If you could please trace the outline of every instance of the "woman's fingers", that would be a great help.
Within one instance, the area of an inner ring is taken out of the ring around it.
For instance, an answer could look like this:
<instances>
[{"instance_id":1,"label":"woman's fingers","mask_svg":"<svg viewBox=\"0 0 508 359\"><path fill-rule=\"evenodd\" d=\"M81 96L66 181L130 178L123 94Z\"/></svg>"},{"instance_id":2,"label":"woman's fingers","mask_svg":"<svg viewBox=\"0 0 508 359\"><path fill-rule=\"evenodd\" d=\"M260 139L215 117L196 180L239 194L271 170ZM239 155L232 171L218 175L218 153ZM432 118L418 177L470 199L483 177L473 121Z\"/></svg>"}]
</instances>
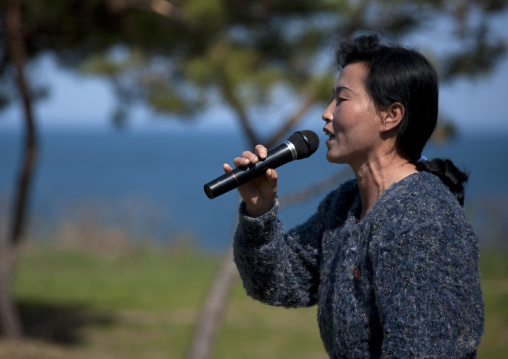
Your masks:
<instances>
[{"instance_id":1,"label":"woman's fingers","mask_svg":"<svg viewBox=\"0 0 508 359\"><path fill-rule=\"evenodd\" d=\"M254 153L250 151L245 151L243 152L241 157L236 157L233 161L233 165L236 167L247 166L250 164L254 164L256 163L260 160L264 160L267 156L267 148L262 145L257 145L255 148L255 153Z\"/></svg>"},{"instance_id":2,"label":"woman's fingers","mask_svg":"<svg viewBox=\"0 0 508 359\"><path fill-rule=\"evenodd\" d=\"M277 189L277 172L272 169L268 169L264 175L242 185L237 188L242 198L246 204L246 211L252 216L258 216L265 213L272 208L275 200ZM243 152L241 157L236 157L233 161L233 165L236 167L248 166L250 164L254 164L261 160L267 159L267 148L261 145L257 145L255 148L255 153L248 151ZM226 163L222 166L226 174L233 170L233 167Z\"/></svg>"},{"instance_id":3,"label":"woman's fingers","mask_svg":"<svg viewBox=\"0 0 508 359\"><path fill-rule=\"evenodd\" d=\"M233 169L229 164L225 163L224 165L223 163L223 168L226 174L227 173L228 173L232 171Z\"/></svg>"},{"instance_id":4,"label":"woman's fingers","mask_svg":"<svg viewBox=\"0 0 508 359\"><path fill-rule=\"evenodd\" d=\"M258 162L259 158L253 153L249 151L246 151L242 153L242 157L236 157L233 161L234 166L236 167L247 166L250 164L254 164Z\"/></svg>"},{"instance_id":5,"label":"woman's fingers","mask_svg":"<svg viewBox=\"0 0 508 359\"><path fill-rule=\"evenodd\" d=\"M255 152L259 159L266 159L267 155L267 149L263 145L257 144L255 148Z\"/></svg>"}]
</instances>

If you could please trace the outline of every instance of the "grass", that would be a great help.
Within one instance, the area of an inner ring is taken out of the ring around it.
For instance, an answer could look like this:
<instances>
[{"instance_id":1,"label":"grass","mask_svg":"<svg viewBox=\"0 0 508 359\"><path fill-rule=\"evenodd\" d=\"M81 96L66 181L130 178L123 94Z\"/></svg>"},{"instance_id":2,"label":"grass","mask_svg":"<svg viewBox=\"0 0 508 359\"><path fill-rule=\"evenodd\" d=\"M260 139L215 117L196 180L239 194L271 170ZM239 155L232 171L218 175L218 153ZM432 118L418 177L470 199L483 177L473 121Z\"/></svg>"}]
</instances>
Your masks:
<instances>
[{"instance_id":1,"label":"grass","mask_svg":"<svg viewBox=\"0 0 508 359\"><path fill-rule=\"evenodd\" d=\"M15 291L28 340L18 347L0 339L0 357L16 359L105 358L151 358L184 358L199 309L219 263L218 257L183 252L140 248L109 255L73 248L67 249L31 248L22 258L17 268ZM278 358L327 358L319 337L315 308L291 310L266 306L247 298L238 281L233 291L213 358ZM505 253L487 252L481 255L482 278L487 314L486 331L480 347L479 359L505 358L508 352L508 266Z\"/></svg>"},{"instance_id":2,"label":"grass","mask_svg":"<svg viewBox=\"0 0 508 359\"><path fill-rule=\"evenodd\" d=\"M482 287L484 295L486 315L485 334L482 340L479 353L480 358L505 359L508 355L508 259L508 252L502 252L491 251L482 253L480 260L480 265L482 276Z\"/></svg>"}]
</instances>

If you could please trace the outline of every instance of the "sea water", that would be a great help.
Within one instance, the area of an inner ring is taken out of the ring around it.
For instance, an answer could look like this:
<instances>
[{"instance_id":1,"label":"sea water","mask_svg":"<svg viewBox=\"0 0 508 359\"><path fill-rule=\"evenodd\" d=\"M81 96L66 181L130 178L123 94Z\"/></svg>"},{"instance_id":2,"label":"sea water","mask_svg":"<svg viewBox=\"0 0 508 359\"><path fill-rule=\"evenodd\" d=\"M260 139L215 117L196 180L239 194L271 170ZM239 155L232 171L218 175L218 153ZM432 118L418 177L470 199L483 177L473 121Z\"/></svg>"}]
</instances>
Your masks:
<instances>
[{"instance_id":1,"label":"sea water","mask_svg":"<svg viewBox=\"0 0 508 359\"><path fill-rule=\"evenodd\" d=\"M30 200L30 234L35 235L48 233L63 222L71 220L84 208L105 224L124 225L136 237L150 236L159 241L171 241L175 236L184 234L193 238L201 246L209 250L222 250L230 244L238 203L238 195L233 191L211 200L204 194L203 185L223 173L222 164L229 163L246 148L244 139L235 134L173 133L166 131L158 133L121 131L101 132L75 131L46 131L40 135L39 153ZM457 166L470 170L470 180L467 186L466 203L484 197L508 199L508 134L475 135L463 134L445 144L426 146L425 155L429 158L438 157L452 159ZM347 171L347 166L329 164L325 159L326 146L322 145L310 158L291 162L279 168L279 194L280 198L330 177L340 171ZM0 212L5 218L10 209L21 158L22 134L14 131L2 131L0 135ZM323 191L312 199L280 211L280 216L288 229L309 217L327 191ZM322 143L326 137L320 135Z\"/></svg>"}]
</instances>

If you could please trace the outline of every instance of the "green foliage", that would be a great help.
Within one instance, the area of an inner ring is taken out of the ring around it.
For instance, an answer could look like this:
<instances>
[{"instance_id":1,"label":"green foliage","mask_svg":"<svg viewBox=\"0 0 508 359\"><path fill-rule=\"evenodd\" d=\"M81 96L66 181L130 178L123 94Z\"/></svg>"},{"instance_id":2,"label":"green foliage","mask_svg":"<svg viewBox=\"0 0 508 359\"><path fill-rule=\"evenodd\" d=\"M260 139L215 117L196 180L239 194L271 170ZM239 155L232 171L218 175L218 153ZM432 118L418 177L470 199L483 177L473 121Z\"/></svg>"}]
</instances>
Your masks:
<instances>
[{"instance_id":1,"label":"green foliage","mask_svg":"<svg viewBox=\"0 0 508 359\"><path fill-rule=\"evenodd\" d=\"M443 75L444 79L449 79L461 74L467 75L471 77L478 77L482 75L490 73L498 61L506 52L506 43L502 40L497 40L496 43L488 44L484 38L479 38L473 45L455 54L446 60L443 66ZM479 37L485 37L485 33L480 33Z\"/></svg>"},{"instance_id":2,"label":"green foliage","mask_svg":"<svg viewBox=\"0 0 508 359\"><path fill-rule=\"evenodd\" d=\"M311 97L317 105L328 100L315 85L328 77L328 88L333 84L332 55L324 63L323 54L331 55L334 41L340 37L352 36L357 30L366 28L379 30L394 38L403 38L433 26L436 21L446 20L450 23L448 36L457 45L445 52L440 51L436 59L446 80L463 75L473 76L489 71L505 51L505 39L491 39L489 18L506 8L506 2L497 0L486 1L450 2L442 0L400 0L360 2L351 0L237 1L212 0L150 1L116 0L42 0L24 2L23 17L29 60L36 60L41 54L51 53L64 65L71 69L79 68L109 79L119 100L120 114L127 114L129 105L134 102L146 103L156 111L181 118L187 118L216 104L218 94L222 103L233 111L247 130L257 121L248 111L257 106L274 104L273 90L282 87L292 98L282 100L298 104ZM1 83L7 90L12 84L8 53L4 50L0 55L0 77L9 80ZM143 61L134 66L128 61L119 61L112 55L119 47L131 58L141 54ZM288 118L279 120L283 125L293 114L288 114Z\"/></svg>"},{"instance_id":3,"label":"green foliage","mask_svg":"<svg viewBox=\"0 0 508 359\"><path fill-rule=\"evenodd\" d=\"M116 62L105 55L101 54L90 57L86 63L81 67L83 71L87 73L101 75L109 77L117 76L123 72L128 65L126 62Z\"/></svg>"},{"instance_id":4,"label":"green foliage","mask_svg":"<svg viewBox=\"0 0 508 359\"><path fill-rule=\"evenodd\" d=\"M182 10L188 20L194 23L198 23L200 27L211 29L214 28L219 30L226 19L227 13L224 1L196 0L194 1L187 1L182 4Z\"/></svg>"}]
</instances>

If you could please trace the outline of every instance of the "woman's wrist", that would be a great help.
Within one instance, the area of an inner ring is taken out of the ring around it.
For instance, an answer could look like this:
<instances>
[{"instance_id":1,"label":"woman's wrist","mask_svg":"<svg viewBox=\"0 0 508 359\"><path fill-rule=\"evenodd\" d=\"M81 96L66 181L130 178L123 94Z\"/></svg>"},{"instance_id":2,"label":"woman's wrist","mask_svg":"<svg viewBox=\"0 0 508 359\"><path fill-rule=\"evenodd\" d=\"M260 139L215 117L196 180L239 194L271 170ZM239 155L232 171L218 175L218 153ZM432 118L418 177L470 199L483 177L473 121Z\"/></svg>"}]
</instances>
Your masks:
<instances>
[{"instance_id":1,"label":"woman's wrist","mask_svg":"<svg viewBox=\"0 0 508 359\"><path fill-rule=\"evenodd\" d=\"M273 207L275 203L274 201L271 205L267 206L258 207L254 206L250 206L246 203L245 210L246 214L250 217L255 218L259 217L265 214L270 211Z\"/></svg>"}]
</instances>

